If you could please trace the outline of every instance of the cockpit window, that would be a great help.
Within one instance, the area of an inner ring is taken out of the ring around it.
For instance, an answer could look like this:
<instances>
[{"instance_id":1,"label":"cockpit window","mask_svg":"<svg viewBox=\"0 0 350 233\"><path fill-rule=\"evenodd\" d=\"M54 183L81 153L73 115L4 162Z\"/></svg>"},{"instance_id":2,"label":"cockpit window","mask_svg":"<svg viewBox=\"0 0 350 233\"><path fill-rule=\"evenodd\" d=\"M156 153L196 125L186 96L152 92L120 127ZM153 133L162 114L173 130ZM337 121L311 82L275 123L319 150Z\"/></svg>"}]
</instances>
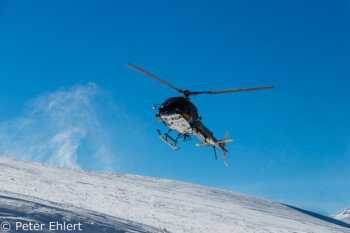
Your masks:
<instances>
[{"instance_id":1,"label":"cockpit window","mask_svg":"<svg viewBox=\"0 0 350 233\"><path fill-rule=\"evenodd\" d=\"M170 105L173 106L177 106L175 105L182 106L188 106L192 105L191 102L186 99L185 99L181 97L171 97L173 98L168 98L161 106L161 107L165 107Z\"/></svg>"},{"instance_id":2,"label":"cockpit window","mask_svg":"<svg viewBox=\"0 0 350 233\"><path fill-rule=\"evenodd\" d=\"M180 97L173 97L164 101L164 102L159 108L159 113L161 114L184 113L196 119L198 118L198 115L196 107L191 103L188 99Z\"/></svg>"},{"instance_id":3,"label":"cockpit window","mask_svg":"<svg viewBox=\"0 0 350 233\"><path fill-rule=\"evenodd\" d=\"M167 104L177 102L182 102L182 99L184 98L180 97L173 97L171 98L167 98L169 99L165 100L163 104Z\"/></svg>"}]
</instances>

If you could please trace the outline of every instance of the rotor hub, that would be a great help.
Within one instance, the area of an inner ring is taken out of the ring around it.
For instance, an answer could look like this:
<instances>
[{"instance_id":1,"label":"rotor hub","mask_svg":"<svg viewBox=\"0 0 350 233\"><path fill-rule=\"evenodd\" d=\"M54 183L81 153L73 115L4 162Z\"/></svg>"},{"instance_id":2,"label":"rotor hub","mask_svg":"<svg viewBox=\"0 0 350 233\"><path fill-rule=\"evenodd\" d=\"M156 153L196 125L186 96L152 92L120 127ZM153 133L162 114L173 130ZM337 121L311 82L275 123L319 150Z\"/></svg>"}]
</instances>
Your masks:
<instances>
[{"instance_id":1,"label":"rotor hub","mask_svg":"<svg viewBox=\"0 0 350 233\"><path fill-rule=\"evenodd\" d=\"M188 98L189 95L191 95L191 91L187 90L183 90L182 92L181 90L181 94L182 94L184 98Z\"/></svg>"}]
</instances>

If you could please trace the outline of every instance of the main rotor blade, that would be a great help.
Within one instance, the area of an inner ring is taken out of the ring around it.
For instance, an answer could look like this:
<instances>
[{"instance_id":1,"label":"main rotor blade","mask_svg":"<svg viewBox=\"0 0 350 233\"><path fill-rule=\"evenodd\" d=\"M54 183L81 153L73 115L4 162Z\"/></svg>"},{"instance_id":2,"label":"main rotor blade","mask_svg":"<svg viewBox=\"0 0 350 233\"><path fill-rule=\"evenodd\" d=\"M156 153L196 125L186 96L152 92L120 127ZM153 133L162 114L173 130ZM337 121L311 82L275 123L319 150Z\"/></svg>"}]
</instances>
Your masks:
<instances>
[{"instance_id":1,"label":"main rotor blade","mask_svg":"<svg viewBox=\"0 0 350 233\"><path fill-rule=\"evenodd\" d=\"M172 85L151 74L129 63L125 65L140 72L158 81L162 83L179 92L180 93L182 93L182 90L176 88Z\"/></svg>"},{"instance_id":2,"label":"main rotor blade","mask_svg":"<svg viewBox=\"0 0 350 233\"><path fill-rule=\"evenodd\" d=\"M187 95L191 95L206 94L218 94L234 92L244 91L255 90L265 89L269 88L273 88L273 86L262 86L260 87L254 87L244 88L232 89L224 90L212 91L196 92L191 92Z\"/></svg>"}]
</instances>

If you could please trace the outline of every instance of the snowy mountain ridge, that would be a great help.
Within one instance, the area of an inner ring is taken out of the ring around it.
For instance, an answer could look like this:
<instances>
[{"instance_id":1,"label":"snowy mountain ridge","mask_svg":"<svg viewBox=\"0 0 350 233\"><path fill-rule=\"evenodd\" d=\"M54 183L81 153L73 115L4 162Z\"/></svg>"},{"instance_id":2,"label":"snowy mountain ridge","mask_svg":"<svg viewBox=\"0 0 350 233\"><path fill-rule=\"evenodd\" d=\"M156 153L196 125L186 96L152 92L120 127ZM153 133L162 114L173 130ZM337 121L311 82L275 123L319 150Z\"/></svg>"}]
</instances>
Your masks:
<instances>
[{"instance_id":1,"label":"snowy mountain ridge","mask_svg":"<svg viewBox=\"0 0 350 233\"><path fill-rule=\"evenodd\" d=\"M336 214L330 216L336 219L350 224L350 208L347 208L343 210Z\"/></svg>"},{"instance_id":2,"label":"snowy mountain ridge","mask_svg":"<svg viewBox=\"0 0 350 233\"><path fill-rule=\"evenodd\" d=\"M59 221L78 222L82 223L83 232L208 232L306 232L311 233L350 232L350 224L294 207L241 194L178 181L124 174L86 171L78 169L61 168L12 158L0 155L0 222L8 222L13 228L18 221L27 222L47 223L52 220ZM42 232L50 232L46 227Z\"/></svg>"}]
</instances>

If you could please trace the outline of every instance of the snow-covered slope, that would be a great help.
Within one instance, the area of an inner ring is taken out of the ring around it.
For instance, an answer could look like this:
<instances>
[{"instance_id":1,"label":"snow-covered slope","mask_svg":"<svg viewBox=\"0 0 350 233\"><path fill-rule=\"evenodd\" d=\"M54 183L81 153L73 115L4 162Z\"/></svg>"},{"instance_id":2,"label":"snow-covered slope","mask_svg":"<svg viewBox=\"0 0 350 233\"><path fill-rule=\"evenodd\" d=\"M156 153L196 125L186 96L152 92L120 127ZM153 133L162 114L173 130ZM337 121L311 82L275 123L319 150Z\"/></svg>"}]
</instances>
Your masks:
<instances>
[{"instance_id":1,"label":"snow-covered slope","mask_svg":"<svg viewBox=\"0 0 350 233\"><path fill-rule=\"evenodd\" d=\"M331 217L332 217L338 220L343 221L350 224L350 208L346 208L348 209L345 209L336 214L332 215Z\"/></svg>"},{"instance_id":2,"label":"snow-covered slope","mask_svg":"<svg viewBox=\"0 0 350 233\"><path fill-rule=\"evenodd\" d=\"M350 225L327 217L286 205L244 195L193 184L176 181L132 175L84 171L77 169L61 168L0 156L0 222L7 221L14 227L15 222L21 221L26 222L30 221L45 223L52 221L68 221L73 223L82 222L83 232L219 232L315 232L319 233L342 232L350 232Z\"/></svg>"}]
</instances>

